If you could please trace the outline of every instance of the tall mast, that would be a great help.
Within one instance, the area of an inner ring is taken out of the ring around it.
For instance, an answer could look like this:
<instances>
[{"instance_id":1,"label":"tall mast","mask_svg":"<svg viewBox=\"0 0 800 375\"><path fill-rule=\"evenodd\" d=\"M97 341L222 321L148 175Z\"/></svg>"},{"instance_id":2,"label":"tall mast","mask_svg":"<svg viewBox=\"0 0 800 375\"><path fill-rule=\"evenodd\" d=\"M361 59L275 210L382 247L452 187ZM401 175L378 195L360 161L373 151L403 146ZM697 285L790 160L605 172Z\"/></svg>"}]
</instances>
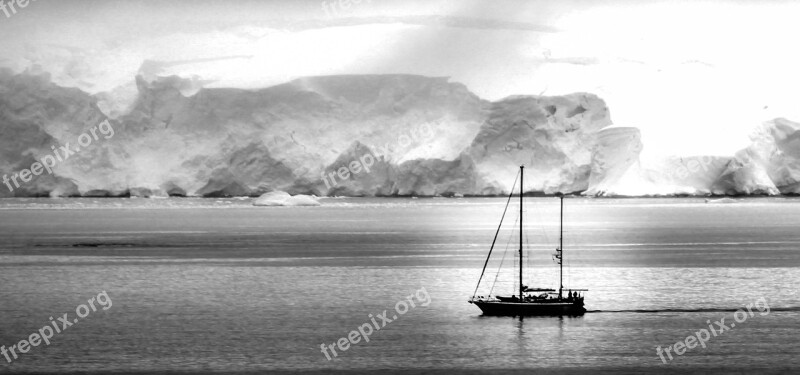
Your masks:
<instances>
[{"instance_id":1,"label":"tall mast","mask_svg":"<svg viewBox=\"0 0 800 375\"><path fill-rule=\"evenodd\" d=\"M560 233L559 242L560 256L559 260L560 270L560 276L559 299L563 298L562 297L563 283L563 203L564 198L561 194L560 201Z\"/></svg>"},{"instance_id":2,"label":"tall mast","mask_svg":"<svg viewBox=\"0 0 800 375\"><path fill-rule=\"evenodd\" d=\"M519 224L520 222L519 245L519 296L521 302L523 299L523 272L522 268L523 266L523 191L524 165L520 165L520 217Z\"/></svg>"}]
</instances>

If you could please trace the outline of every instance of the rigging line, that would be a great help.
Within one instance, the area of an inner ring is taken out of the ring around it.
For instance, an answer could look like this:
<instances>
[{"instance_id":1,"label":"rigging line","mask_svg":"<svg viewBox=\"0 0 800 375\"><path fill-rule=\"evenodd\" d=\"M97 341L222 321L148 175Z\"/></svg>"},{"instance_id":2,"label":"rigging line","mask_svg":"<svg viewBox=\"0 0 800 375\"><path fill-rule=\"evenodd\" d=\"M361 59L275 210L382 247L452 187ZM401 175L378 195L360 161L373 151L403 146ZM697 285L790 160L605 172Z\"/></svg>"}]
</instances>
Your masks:
<instances>
[{"instance_id":1,"label":"rigging line","mask_svg":"<svg viewBox=\"0 0 800 375\"><path fill-rule=\"evenodd\" d=\"M524 235L526 250L527 248L527 265L529 270L533 269L532 268L532 255L533 251L530 246L529 241L529 236L526 232ZM533 285L531 272L526 273L528 277L528 281L527 285L529 286ZM531 222L527 219L529 218L527 210L525 210L524 215L527 222Z\"/></svg>"},{"instance_id":2,"label":"rigging line","mask_svg":"<svg viewBox=\"0 0 800 375\"><path fill-rule=\"evenodd\" d=\"M496 241L500 230L502 226L503 220L507 211L509 204L514 192L514 187L520 175L521 171L519 171L516 176L508 197L507 202L505 208L501 217L500 223L498 227L495 235L488 255L484 265L473 295L473 300L481 283L482 277L483 277Z\"/></svg>"},{"instance_id":3,"label":"rigging line","mask_svg":"<svg viewBox=\"0 0 800 375\"><path fill-rule=\"evenodd\" d=\"M571 288L572 286L571 279L570 264L568 260L567 262L567 274L568 284Z\"/></svg>"},{"instance_id":4,"label":"rigging line","mask_svg":"<svg viewBox=\"0 0 800 375\"><path fill-rule=\"evenodd\" d=\"M566 262L567 274L568 282L571 287L574 287L572 283L571 282L571 267L570 258L567 258ZM571 249L575 249L577 248L577 242L574 238L574 236L570 236L570 245ZM575 255L574 250L571 250L571 254ZM565 230L564 232L566 233L570 233L570 231Z\"/></svg>"},{"instance_id":5,"label":"rigging line","mask_svg":"<svg viewBox=\"0 0 800 375\"><path fill-rule=\"evenodd\" d=\"M571 282L571 274L570 263L568 258L564 257L563 248L562 249L562 262L564 262L566 267L567 284L569 287L573 287L573 284ZM564 237L564 233L570 233L566 229L564 223L568 221L566 211L562 209L562 221L561 230L562 242ZM574 242L572 240L573 236L569 236L569 239L567 240L567 244L571 249L575 249Z\"/></svg>"},{"instance_id":6,"label":"rigging line","mask_svg":"<svg viewBox=\"0 0 800 375\"><path fill-rule=\"evenodd\" d=\"M563 250L561 241L563 240L563 235L561 223L555 229L558 235L554 240L556 243L556 253L550 253L552 262L558 266L551 268L550 274L552 275L552 280L557 280L561 281L560 274L559 261L563 262ZM561 256L561 258L558 262L556 259L557 254ZM560 215L560 210L557 210L558 215ZM558 284L556 288L558 288Z\"/></svg>"},{"instance_id":7,"label":"rigging line","mask_svg":"<svg viewBox=\"0 0 800 375\"><path fill-rule=\"evenodd\" d=\"M545 218L545 209L540 206L538 207L535 205L528 205L531 206L535 206L532 209L539 223L538 228L541 233L543 241L542 243L549 248L551 242L549 238L548 231L544 224L544 223L549 221L549 218ZM544 268L539 270L539 273L543 276L539 278L539 281L557 279L558 277L558 273L557 268ZM551 261L556 261L551 255ZM547 254L550 254L550 251L548 250ZM529 259L530 262L530 256Z\"/></svg>"},{"instance_id":8,"label":"rigging line","mask_svg":"<svg viewBox=\"0 0 800 375\"><path fill-rule=\"evenodd\" d=\"M578 247L578 242L576 236L570 235L569 244L571 249L574 249L570 252L574 257L575 251ZM571 258L567 258L566 263L568 282L571 287L575 287L571 282ZM573 232L565 227L564 233L578 233L578 231ZM568 216L565 210L565 218ZM565 223L569 221L565 219L565 222Z\"/></svg>"},{"instance_id":9,"label":"rigging line","mask_svg":"<svg viewBox=\"0 0 800 375\"><path fill-rule=\"evenodd\" d=\"M570 235L573 233L572 230L563 225L562 232L570 234L567 241L568 242L568 246L572 249L570 253L573 255L575 254L574 249L578 248L577 247L577 242L574 235ZM575 287L571 282L571 265L570 258L566 258L566 272L568 285L571 287ZM569 214L565 209L563 214L564 218L563 222L568 224L569 220ZM564 259L562 257L562 262ZM562 254L563 257L563 251Z\"/></svg>"},{"instance_id":10,"label":"rigging line","mask_svg":"<svg viewBox=\"0 0 800 375\"><path fill-rule=\"evenodd\" d=\"M508 252L508 249L513 238L513 231L512 231L509 236L509 240L508 240L506 248L501 259L500 265L498 266L498 270L495 278L490 289L489 296L491 296L496 285L497 280L502 269L502 266L504 262L504 260ZM518 219L516 219L514 223L515 226ZM516 256L516 251L515 254Z\"/></svg>"},{"instance_id":11,"label":"rigging line","mask_svg":"<svg viewBox=\"0 0 800 375\"><path fill-rule=\"evenodd\" d=\"M538 210L537 211L534 207L534 211L536 214L537 221L540 223L538 227L542 234L543 238L543 243L548 244L550 243L549 237L546 229L543 223L548 222L548 220L544 217L543 213L544 209Z\"/></svg>"}]
</instances>

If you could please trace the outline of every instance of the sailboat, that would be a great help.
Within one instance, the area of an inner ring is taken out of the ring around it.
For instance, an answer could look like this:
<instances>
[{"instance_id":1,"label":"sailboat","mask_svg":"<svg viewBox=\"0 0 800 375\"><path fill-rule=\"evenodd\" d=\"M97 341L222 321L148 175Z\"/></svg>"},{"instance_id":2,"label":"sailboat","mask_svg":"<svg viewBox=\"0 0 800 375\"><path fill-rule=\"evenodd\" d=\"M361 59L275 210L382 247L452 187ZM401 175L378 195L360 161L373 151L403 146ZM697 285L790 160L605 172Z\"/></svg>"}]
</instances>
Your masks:
<instances>
[{"instance_id":1,"label":"sailboat","mask_svg":"<svg viewBox=\"0 0 800 375\"><path fill-rule=\"evenodd\" d=\"M559 286L558 290L547 288L530 288L523 284L523 188L524 166L520 166L519 177L520 184L519 197L520 201L519 232L519 286L518 293L510 296L476 296L479 287L487 266L509 204L514 193L514 186L511 190L505 209L493 241L474 294L468 301L481 309L484 315L503 316L540 316L581 315L585 313L583 292L588 289L564 289L563 281L563 196L560 196L560 227L559 246L554 257L559 267Z\"/></svg>"}]
</instances>

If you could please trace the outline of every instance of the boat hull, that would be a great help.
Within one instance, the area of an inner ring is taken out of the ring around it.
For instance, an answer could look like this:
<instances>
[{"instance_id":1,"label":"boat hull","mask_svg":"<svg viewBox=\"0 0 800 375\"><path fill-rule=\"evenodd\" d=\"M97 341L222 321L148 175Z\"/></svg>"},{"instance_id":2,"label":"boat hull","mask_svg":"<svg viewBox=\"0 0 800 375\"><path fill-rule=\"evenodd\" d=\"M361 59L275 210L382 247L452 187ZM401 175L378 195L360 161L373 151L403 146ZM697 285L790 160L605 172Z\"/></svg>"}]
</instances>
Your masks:
<instances>
[{"instance_id":1,"label":"boat hull","mask_svg":"<svg viewBox=\"0 0 800 375\"><path fill-rule=\"evenodd\" d=\"M583 305L583 301L543 302L512 302L490 301L471 301L482 310L484 315L495 316L560 316L567 315L571 316L578 315L583 315L586 311Z\"/></svg>"}]
</instances>

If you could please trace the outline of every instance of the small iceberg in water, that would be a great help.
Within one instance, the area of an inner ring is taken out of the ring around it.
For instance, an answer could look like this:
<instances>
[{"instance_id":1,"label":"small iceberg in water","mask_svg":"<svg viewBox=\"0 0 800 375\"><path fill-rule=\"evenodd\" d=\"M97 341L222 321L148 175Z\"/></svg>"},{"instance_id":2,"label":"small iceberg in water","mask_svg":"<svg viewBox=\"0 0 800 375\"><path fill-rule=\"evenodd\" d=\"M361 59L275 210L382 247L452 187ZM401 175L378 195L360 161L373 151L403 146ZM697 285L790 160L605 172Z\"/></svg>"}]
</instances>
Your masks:
<instances>
[{"instance_id":1,"label":"small iceberg in water","mask_svg":"<svg viewBox=\"0 0 800 375\"><path fill-rule=\"evenodd\" d=\"M266 193L254 200L253 205L256 206L320 206L320 203L316 197L307 195L298 195L292 196L284 191L273 191L275 192Z\"/></svg>"},{"instance_id":2,"label":"small iceberg in water","mask_svg":"<svg viewBox=\"0 0 800 375\"><path fill-rule=\"evenodd\" d=\"M734 203L738 202L738 200L730 198L721 198L719 199L705 199L705 203Z\"/></svg>"}]
</instances>

